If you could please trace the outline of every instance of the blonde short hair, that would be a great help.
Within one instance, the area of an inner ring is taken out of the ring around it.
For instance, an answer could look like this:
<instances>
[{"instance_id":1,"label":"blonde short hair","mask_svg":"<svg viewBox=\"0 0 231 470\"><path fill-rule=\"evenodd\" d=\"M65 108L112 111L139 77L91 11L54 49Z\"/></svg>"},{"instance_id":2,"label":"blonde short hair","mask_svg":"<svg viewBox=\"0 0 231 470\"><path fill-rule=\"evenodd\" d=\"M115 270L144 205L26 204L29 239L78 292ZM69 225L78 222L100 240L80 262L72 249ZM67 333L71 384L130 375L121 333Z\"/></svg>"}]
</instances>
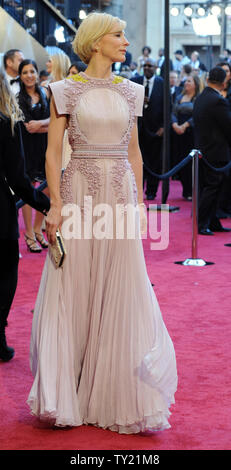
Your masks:
<instances>
[{"instance_id":1,"label":"blonde short hair","mask_svg":"<svg viewBox=\"0 0 231 470\"><path fill-rule=\"evenodd\" d=\"M126 22L117 17L111 15L106 13L93 12L88 15L83 21L78 29L77 33L74 40L72 44L74 52L77 54L84 63L88 64L91 58L94 46L97 41L102 37L107 34L111 32L113 28L117 25L119 29L124 30L126 26Z\"/></svg>"}]
</instances>

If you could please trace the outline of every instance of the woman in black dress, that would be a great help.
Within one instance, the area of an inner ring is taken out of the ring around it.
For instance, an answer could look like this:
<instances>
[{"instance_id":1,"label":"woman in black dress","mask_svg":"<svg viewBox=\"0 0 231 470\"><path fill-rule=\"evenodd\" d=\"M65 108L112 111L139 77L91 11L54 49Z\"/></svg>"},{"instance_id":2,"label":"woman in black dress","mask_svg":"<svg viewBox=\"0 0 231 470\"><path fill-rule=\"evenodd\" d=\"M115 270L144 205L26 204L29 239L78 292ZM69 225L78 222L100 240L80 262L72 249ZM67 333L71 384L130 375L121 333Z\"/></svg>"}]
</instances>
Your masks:
<instances>
[{"instance_id":1,"label":"woman in black dress","mask_svg":"<svg viewBox=\"0 0 231 470\"><path fill-rule=\"evenodd\" d=\"M25 119L23 129L23 141L27 174L29 175L31 182L42 182L45 178L45 155L47 144L47 133L49 121L49 101L45 89L38 85L38 69L36 63L32 60L25 60L20 63L19 72L21 87L20 91L17 97L19 105L24 115ZM40 252L41 248L47 248L48 244L42 233L42 226L43 216L40 212L36 212L34 223L32 225L32 208L27 205L22 208L26 232L24 235L28 249L32 252ZM40 247L37 242L42 246Z\"/></svg>"},{"instance_id":2,"label":"woman in black dress","mask_svg":"<svg viewBox=\"0 0 231 470\"><path fill-rule=\"evenodd\" d=\"M21 129L24 125L20 121L22 117L14 96L11 92L6 78L4 74L0 71L0 198L1 216L0 233L1 255L0 286L0 359L4 361L8 361L12 359L14 355L14 349L7 345L5 334L5 329L7 325L7 320L17 285L19 252L18 241L19 234L18 227L18 221L15 200L12 190L18 198L21 198L36 209L45 213L50 209L49 199L44 194L33 187L30 182L24 171L24 163L21 133Z\"/></svg>"},{"instance_id":3,"label":"woman in black dress","mask_svg":"<svg viewBox=\"0 0 231 470\"><path fill-rule=\"evenodd\" d=\"M173 137L175 141L175 147L176 155L174 155L174 160L179 162L187 156L194 147L193 117L192 119L194 101L201 90L201 83L199 77L193 74L186 79L182 93L177 98L173 108L172 119L172 127L174 132ZM183 197L188 200L192 200L192 165L190 161L179 173L179 177L183 188Z\"/></svg>"}]
</instances>

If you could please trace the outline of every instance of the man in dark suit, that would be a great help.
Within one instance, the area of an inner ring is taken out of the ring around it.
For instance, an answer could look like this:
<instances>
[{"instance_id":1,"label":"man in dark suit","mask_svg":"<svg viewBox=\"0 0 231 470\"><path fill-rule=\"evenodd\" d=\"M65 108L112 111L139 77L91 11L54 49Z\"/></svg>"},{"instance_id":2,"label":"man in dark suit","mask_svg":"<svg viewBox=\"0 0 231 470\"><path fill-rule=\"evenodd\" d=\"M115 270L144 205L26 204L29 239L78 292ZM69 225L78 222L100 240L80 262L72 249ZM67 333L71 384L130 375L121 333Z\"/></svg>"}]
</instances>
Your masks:
<instances>
[{"instance_id":1,"label":"man in dark suit","mask_svg":"<svg viewBox=\"0 0 231 470\"><path fill-rule=\"evenodd\" d=\"M203 235L213 235L213 231L230 231L221 225L220 221L216 216L217 207L224 177L224 173L220 172L216 172L208 167L203 161L204 158L215 167L223 167L230 159L231 135L231 113L227 103L221 94L224 86L226 75L225 71L220 67L215 67L209 71L208 85L195 101L193 113L196 147L202 151L203 158L200 162L199 173L199 210L198 219L199 233Z\"/></svg>"},{"instance_id":2,"label":"man in dark suit","mask_svg":"<svg viewBox=\"0 0 231 470\"><path fill-rule=\"evenodd\" d=\"M4 67L7 80L10 86L11 91L16 95L20 90L20 81L18 73L18 69L20 64L24 59L24 56L22 51L18 49L12 49L7 51L4 55L3 60Z\"/></svg>"},{"instance_id":3,"label":"man in dark suit","mask_svg":"<svg viewBox=\"0 0 231 470\"><path fill-rule=\"evenodd\" d=\"M24 160L22 142L21 138L20 123L15 124L14 135L12 135L11 124L10 119L0 112L0 196L1 218L0 232L1 250L0 289L0 359L4 361L9 361L14 355L14 349L8 346L6 342L5 331L7 324L7 319L15 293L17 284L19 254L18 239L19 235L17 214L15 200L12 189L17 196L36 209L44 213L49 210L50 204L47 196L32 186L29 179L25 174L24 169Z\"/></svg>"},{"instance_id":4,"label":"man in dark suit","mask_svg":"<svg viewBox=\"0 0 231 470\"><path fill-rule=\"evenodd\" d=\"M151 59L147 59L144 65L144 76L130 79L137 83L144 85L145 89L145 94L143 116L138 120L139 142L144 164L151 170L161 175L162 165L162 152L163 130L163 80L161 77L155 76L155 62ZM155 198L158 187L159 179L150 175L150 174L144 167L144 181L147 181L146 191L147 199L152 200Z\"/></svg>"}]
</instances>

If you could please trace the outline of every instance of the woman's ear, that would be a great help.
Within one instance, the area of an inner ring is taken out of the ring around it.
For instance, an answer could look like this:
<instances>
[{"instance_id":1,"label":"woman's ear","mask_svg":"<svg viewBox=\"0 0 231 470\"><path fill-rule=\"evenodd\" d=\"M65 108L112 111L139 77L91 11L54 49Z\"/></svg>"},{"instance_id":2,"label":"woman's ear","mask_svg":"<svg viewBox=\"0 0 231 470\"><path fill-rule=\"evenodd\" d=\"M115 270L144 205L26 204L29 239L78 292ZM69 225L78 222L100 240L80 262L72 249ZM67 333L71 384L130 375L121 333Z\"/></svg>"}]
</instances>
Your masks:
<instances>
[{"instance_id":1,"label":"woman's ear","mask_svg":"<svg viewBox=\"0 0 231 470\"><path fill-rule=\"evenodd\" d=\"M95 41L92 46L92 51L98 53L100 49L100 45L99 40L97 41Z\"/></svg>"}]
</instances>

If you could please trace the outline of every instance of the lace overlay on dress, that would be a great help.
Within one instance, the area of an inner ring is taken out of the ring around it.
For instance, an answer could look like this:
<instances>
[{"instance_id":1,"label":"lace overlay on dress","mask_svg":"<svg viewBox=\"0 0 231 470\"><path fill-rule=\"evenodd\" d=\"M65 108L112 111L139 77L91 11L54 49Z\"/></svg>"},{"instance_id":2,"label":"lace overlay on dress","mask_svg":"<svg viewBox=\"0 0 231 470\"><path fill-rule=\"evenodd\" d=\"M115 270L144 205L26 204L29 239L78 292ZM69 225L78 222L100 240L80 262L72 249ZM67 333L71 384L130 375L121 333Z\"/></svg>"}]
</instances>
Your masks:
<instances>
[{"instance_id":1,"label":"lace overlay on dress","mask_svg":"<svg viewBox=\"0 0 231 470\"><path fill-rule=\"evenodd\" d=\"M63 176L60 191L62 199L64 203L73 203L72 190L72 177L75 172L78 171L87 179L88 183L88 195L94 197L102 184L101 170L94 161L98 161L98 159L94 159L80 158L82 159L71 158Z\"/></svg>"},{"instance_id":2,"label":"lace overlay on dress","mask_svg":"<svg viewBox=\"0 0 231 470\"><path fill-rule=\"evenodd\" d=\"M73 150L78 148L78 145L84 143L88 143L83 133L80 128L78 121L78 105L83 93L86 93L89 89L102 88L109 88L123 96L127 102L129 107L129 124L122 137L120 144L126 144L128 145L132 128L135 120L135 101L136 97L135 92L128 80L124 79L121 77L114 77L103 80L91 78L85 78L87 75L82 72L66 80L66 86L64 90L64 94L67 99L67 112L70 116L68 133L70 144ZM74 111L76 107L77 115ZM77 118L77 126L76 123L76 116Z\"/></svg>"},{"instance_id":3,"label":"lace overlay on dress","mask_svg":"<svg viewBox=\"0 0 231 470\"><path fill-rule=\"evenodd\" d=\"M123 189L123 187L124 177L127 171L130 171L132 176L133 183L134 201L136 206L137 204L137 190L135 178L133 171L129 162L130 161L123 159L125 160L117 160L113 167L111 171L112 181L112 186L114 190L117 197L117 202L120 204L125 204L126 202L126 195Z\"/></svg>"}]
</instances>

